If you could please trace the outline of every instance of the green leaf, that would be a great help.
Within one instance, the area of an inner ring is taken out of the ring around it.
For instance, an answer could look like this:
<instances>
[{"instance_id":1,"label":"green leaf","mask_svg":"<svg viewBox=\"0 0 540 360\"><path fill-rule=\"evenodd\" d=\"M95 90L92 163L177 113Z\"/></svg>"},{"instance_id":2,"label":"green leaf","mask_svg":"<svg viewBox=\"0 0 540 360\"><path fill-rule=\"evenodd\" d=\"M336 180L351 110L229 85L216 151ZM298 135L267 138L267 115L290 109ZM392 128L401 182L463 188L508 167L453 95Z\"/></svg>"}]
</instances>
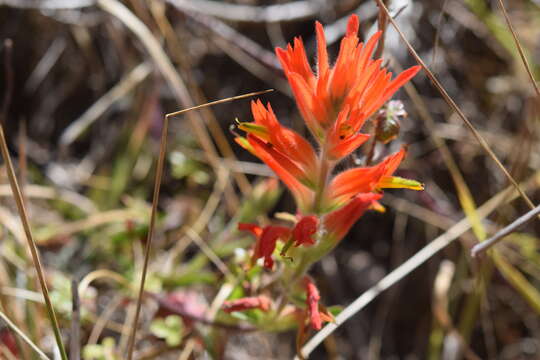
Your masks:
<instances>
[{"instance_id":1,"label":"green leaf","mask_svg":"<svg viewBox=\"0 0 540 360\"><path fill-rule=\"evenodd\" d=\"M155 319L150 326L150 330L154 336L159 338L164 339L168 346L172 347L177 346L181 343L183 335L184 329L183 322L180 316L176 315L169 315L168 317Z\"/></svg>"}]
</instances>

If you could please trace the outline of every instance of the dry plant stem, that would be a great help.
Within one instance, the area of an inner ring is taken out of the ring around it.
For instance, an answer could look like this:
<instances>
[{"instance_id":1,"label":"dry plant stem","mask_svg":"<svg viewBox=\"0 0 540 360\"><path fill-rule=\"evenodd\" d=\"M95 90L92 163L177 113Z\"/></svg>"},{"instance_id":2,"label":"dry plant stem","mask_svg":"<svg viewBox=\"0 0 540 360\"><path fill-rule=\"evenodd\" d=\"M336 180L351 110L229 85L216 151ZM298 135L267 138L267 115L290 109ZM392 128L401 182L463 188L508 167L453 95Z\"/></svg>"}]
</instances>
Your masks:
<instances>
[{"instance_id":1,"label":"dry plant stem","mask_svg":"<svg viewBox=\"0 0 540 360\"><path fill-rule=\"evenodd\" d=\"M486 251L500 241L505 237L510 234L516 231L522 226L531 221L538 215L540 214L540 205L523 215L513 222L498 232L490 238L474 246L471 251L471 257L477 257L481 253Z\"/></svg>"},{"instance_id":2,"label":"dry plant stem","mask_svg":"<svg viewBox=\"0 0 540 360\"><path fill-rule=\"evenodd\" d=\"M437 23L437 29L435 34L434 43L431 62L431 66L433 67L435 66L435 62L437 55L437 50L439 47L440 37L440 33L442 26L444 14L446 13L446 7L448 0L444 0L439 15Z\"/></svg>"},{"instance_id":3,"label":"dry plant stem","mask_svg":"<svg viewBox=\"0 0 540 360\"><path fill-rule=\"evenodd\" d=\"M142 302L143 295L146 276L150 255L151 246L155 225L159 195L164 166L164 162L166 153L167 138L169 119L169 115L166 115L164 119L161 137L159 153L155 180L149 228L145 246L144 259L139 289L133 322L128 342L127 359L130 360L132 359L137 328Z\"/></svg>"},{"instance_id":4,"label":"dry plant stem","mask_svg":"<svg viewBox=\"0 0 540 360\"><path fill-rule=\"evenodd\" d=\"M50 360L45 353L38 348L36 344L35 344L10 320L4 313L0 311L0 317L6 324L6 325L18 335L19 335L22 340L26 343L39 355L41 359Z\"/></svg>"},{"instance_id":5,"label":"dry plant stem","mask_svg":"<svg viewBox=\"0 0 540 360\"><path fill-rule=\"evenodd\" d=\"M95 322L87 341L87 344L96 344L102 332L105 328L109 320L114 314L117 309L121 303L123 299L123 295L115 295L107 304L103 312L99 316Z\"/></svg>"},{"instance_id":6,"label":"dry plant stem","mask_svg":"<svg viewBox=\"0 0 540 360\"><path fill-rule=\"evenodd\" d=\"M95 5L95 0L0 0L0 6L4 5L17 8L28 9L56 10L65 9L77 9L91 6Z\"/></svg>"},{"instance_id":7,"label":"dry plant stem","mask_svg":"<svg viewBox=\"0 0 540 360\"><path fill-rule=\"evenodd\" d=\"M13 289L9 287L11 284L11 279L8 277L9 273L4 265L4 261L0 259L0 311L4 311L6 316L11 319L20 330L25 333L30 333L27 324L22 320L23 316L21 309L21 302L17 303L8 297L12 296L21 299L18 295L18 289L14 289L13 294L9 294L9 290ZM23 343L22 340L16 337L16 343L17 347L21 352L21 358L25 360L31 359L30 348ZM34 294L39 297L39 301L43 301L41 294ZM25 293L28 290L24 289Z\"/></svg>"},{"instance_id":8,"label":"dry plant stem","mask_svg":"<svg viewBox=\"0 0 540 360\"><path fill-rule=\"evenodd\" d=\"M180 76L165 53L160 43L154 36L147 26L131 13L130 10L117 0L99 0L97 3L101 8L113 15L119 20L138 37L152 58L157 68L169 85L178 102L184 107L190 107L194 106L194 102L184 81ZM208 132L203 118L196 113L188 113L187 117L192 128L211 166L215 169L220 165L220 160L213 141ZM226 192L226 197L227 205L233 204L237 199L235 192Z\"/></svg>"},{"instance_id":9,"label":"dry plant stem","mask_svg":"<svg viewBox=\"0 0 540 360\"><path fill-rule=\"evenodd\" d=\"M376 59L382 58L381 57L384 50L385 42L385 34L387 26L388 21L387 16L382 10L383 9L379 9L378 20L378 30L382 32L382 36L381 36L374 54L373 58ZM389 1L387 0L383 0L383 2L387 3Z\"/></svg>"},{"instance_id":10,"label":"dry plant stem","mask_svg":"<svg viewBox=\"0 0 540 360\"><path fill-rule=\"evenodd\" d=\"M142 43L152 58L156 66L162 74L163 78L167 81L172 91L179 102L183 107L190 107L194 105L186 85L163 50L161 45L151 32L130 10L117 0L100 0L96 3L103 9L114 16L124 24L127 28L133 32ZM215 168L219 163L215 147L204 125L203 119L198 116L189 114L188 117L189 122L211 165Z\"/></svg>"},{"instance_id":11,"label":"dry plant stem","mask_svg":"<svg viewBox=\"0 0 540 360\"><path fill-rule=\"evenodd\" d=\"M188 0L167 0L167 2L176 7L183 10L190 10L223 19L233 21L243 22L264 23L294 21L315 17L324 6L324 2L304 1L294 1L283 4L279 4L267 6L257 6L233 4L206 0L198 0L195 2Z\"/></svg>"},{"instance_id":12,"label":"dry plant stem","mask_svg":"<svg viewBox=\"0 0 540 360\"><path fill-rule=\"evenodd\" d=\"M274 53L264 48L260 45L232 27L213 17L206 16L202 14L189 11L185 11L185 14L191 17L197 22L201 24L217 36L226 40L229 44L237 46L252 57L273 70L281 70L281 67Z\"/></svg>"},{"instance_id":13,"label":"dry plant stem","mask_svg":"<svg viewBox=\"0 0 540 360\"><path fill-rule=\"evenodd\" d=\"M268 89L266 90L249 93L214 101L208 103L195 106L184 109L171 113L165 115L169 117L174 117L190 111L199 109L203 108L232 101L261 95L273 91L273 89Z\"/></svg>"},{"instance_id":14,"label":"dry plant stem","mask_svg":"<svg viewBox=\"0 0 540 360\"><path fill-rule=\"evenodd\" d=\"M540 90L532 72L529 64L517 35L512 25L504 4L503 0L498 0L498 3L505 18L505 20L512 35L516 45L518 51L525 68L533 86L537 96L537 101L540 101Z\"/></svg>"},{"instance_id":15,"label":"dry plant stem","mask_svg":"<svg viewBox=\"0 0 540 360\"><path fill-rule=\"evenodd\" d=\"M474 199L454 157L448 147L444 139L437 135L435 129L435 122L428 110L427 106L412 83L410 82L404 85L404 88L410 98L417 109L420 117L422 118L427 128L427 132L440 153L444 162L450 173L460 202L465 210L473 205L476 209L476 204L470 204L475 201L472 199ZM395 65L397 71L403 71L401 66L397 60L392 57L392 60ZM470 212L469 215L476 219L476 212ZM472 227L477 231L478 231L478 227Z\"/></svg>"},{"instance_id":16,"label":"dry plant stem","mask_svg":"<svg viewBox=\"0 0 540 360\"><path fill-rule=\"evenodd\" d=\"M359 311L360 311L384 291L405 277L437 253L462 235L471 228L469 220L465 217L427 245L406 261L392 271L349 305L335 318L336 322L327 325L308 341L303 347L301 352L302 356L306 357L322 342L340 326ZM478 208L478 213L479 217L484 218L497 209L500 204L506 201L512 201L517 195L510 186L496 195ZM538 182L538 173L532 178Z\"/></svg>"},{"instance_id":17,"label":"dry plant stem","mask_svg":"<svg viewBox=\"0 0 540 360\"><path fill-rule=\"evenodd\" d=\"M36 270L43 295L49 318L51 322L55 339L59 349L62 360L68 360L67 355L63 344L60 330L53 306L50 299L45 277L39 256L38 250L33 237L28 216L23 197L10 156L3 127L3 122L6 118L7 110L11 95L10 85L8 80L6 95L4 101L1 115L3 119L0 119L0 150L5 162L9 181L13 195L24 230L34 266ZM4 43L6 74L6 79L13 78L11 63L11 58L12 44L11 40L6 40Z\"/></svg>"},{"instance_id":18,"label":"dry plant stem","mask_svg":"<svg viewBox=\"0 0 540 360\"><path fill-rule=\"evenodd\" d=\"M113 104L124 97L146 78L151 72L152 68L150 64L143 62L130 71L127 75L89 108L77 119L70 124L63 132L60 138L60 145L64 147L71 144L94 122Z\"/></svg>"},{"instance_id":19,"label":"dry plant stem","mask_svg":"<svg viewBox=\"0 0 540 360\"><path fill-rule=\"evenodd\" d=\"M78 286L77 282L74 278L71 283L72 301L72 318L70 338L70 360L80 360L80 302L78 290Z\"/></svg>"},{"instance_id":20,"label":"dry plant stem","mask_svg":"<svg viewBox=\"0 0 540 360\"><path fill-rule=\"evenodd\" d=\"M91 200L73 191L67 190L59 190L51 187L32 184L25 186L25 196L30 197L44 199L61 200L80 209L82 212L89 213L93 213L98 212L97 209ZM6 184L2 184L0 187L0 197L6 197L11 196L11 191L10 186Z\"/></svg>"},{"instance_id":21,"label":"dry plant stem","mask_svg":"<svg viewBox=\"0 0 540 360\"><path fill-rule=\"evenodd\" d=\"M428 77L445 100L461 119L471 131L473 135L482 147L498 166L510 182L516 189L520 195L526 202L531 209L535 207L533 203L527 195L525 194L516 181L500 161L496 155L491 149L489 145L449 95L435 76L419 56L405 36L395 21L390 15L382 0L375 0L386 14L388 18L398 33L410 52L417 62L423 69Z\"/></svg>"},{"instance_id":22,"label":"dry plant stem","mask_svg":"<svg viewBox=\"0 0 540 360\"><path fill-rule=\"evenodd\" d=\"M133 356L135 338L142 301L147 270L149 261L149 257L155 224L156 215L162 176L164 168L164 161L166 153L167 136L169 123L169 118L179 115L188 111L225 102L252 96L260 94L262 92L256 92L231 98L219 100L206 104L195 106L190 108L167 114L164 119L160 143L160 149L158 159L154 189L150 221L147 240L145 246L144 259L139 290L138 294L133 323L129 339L127 359L131 360ZM273 90L266 90L262 93L272 91Z\"/></svg>"},{"instance_id":23,"label":"dry plant stem","mask_svg":"<svg viewBox=\"0 0 540 360\"><path fill-rule=\"evenodd\" d=\"M48 315L52 325L54 336L60 352L61 358L64 360L68 359L62 340L60 330L53 306L51 302L37 247L34 241L29 222L27 213L21 191L18 184L7 146L3 126L0 125L0 149L3 157L7 165L7 169L8 177L24 230L33 261L35 267L47 310Z\"/></svg>"},{"instance_id":24,"label":"dry plant stem","mask_svg":"<svg viewBox=\"0 0 540 360\"><path fill-rule=\"evenodd\" d=\"M191 58L178 38L176 32L166 16L166 3L156 1L149 4L150 10L155 20L169 47L172 54L187 78L189 89L199 104L208 102L204 94L197 81L194 81L192 74L193 70L193 63ZM200 113L208 122L208 128L219 150L224 157L233 160L237 160L231 145L225 135L214 113L208 108ZM242 172L233 171L233 176L242 194L247 194L251 192L251 185L246 176ZM226 200L228 205L232 205L232 202ZM228 184L228 188L232 189L232 184Z\"/></svg>"}]
</instances>

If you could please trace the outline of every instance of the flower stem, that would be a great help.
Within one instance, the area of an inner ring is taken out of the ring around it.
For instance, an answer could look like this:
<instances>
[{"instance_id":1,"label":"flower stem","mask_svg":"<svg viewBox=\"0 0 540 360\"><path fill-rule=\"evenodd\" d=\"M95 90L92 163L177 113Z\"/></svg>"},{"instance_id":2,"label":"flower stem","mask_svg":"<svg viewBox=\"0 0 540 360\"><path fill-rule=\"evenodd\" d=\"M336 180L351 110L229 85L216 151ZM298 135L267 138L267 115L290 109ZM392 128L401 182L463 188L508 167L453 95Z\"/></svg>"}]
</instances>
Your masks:
<instances>
[{"instance_id":1,"label":"flower stem","mask_svg":"<svg viewBox=\"0 0 540 360\"><path fill-rule=\"evenodd\" d=\"M323 196L326 189L329 176L332 167L330 162L327 158L327 147L324 143L319 159L319 168L318 166L319 174L317 188L314 202L313 209L315 213L320 215L323 210Z\"/></svg>"}]
</instances>

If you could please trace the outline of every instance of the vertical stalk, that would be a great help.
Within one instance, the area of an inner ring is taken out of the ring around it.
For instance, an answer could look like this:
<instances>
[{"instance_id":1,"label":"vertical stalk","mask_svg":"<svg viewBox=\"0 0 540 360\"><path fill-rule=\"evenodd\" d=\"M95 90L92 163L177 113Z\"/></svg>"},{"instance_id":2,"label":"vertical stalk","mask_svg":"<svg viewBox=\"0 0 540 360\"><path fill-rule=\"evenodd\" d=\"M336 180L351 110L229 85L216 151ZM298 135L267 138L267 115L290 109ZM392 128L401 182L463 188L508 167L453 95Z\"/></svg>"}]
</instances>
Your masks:
<instances>
[{"instance_id":1,"label":"vertical stalk","mask_svg":"<svg viewBox=\"0 0 540 360\"><path fill-rule=\"evenodd\" d=\"M62 360L68 360L67 354L63 344L60 329L50 297L39 255L38 250L33 237L27 212L21 191L10 156L3 127L3 123L7 114L7 108L9 104L11 90L8 90L5 98L1 115L4 119L0 124L0 151L6 164L8 178L24 231L40 285L48 315L52 325L54 335ZM11 63L11 55L12 43L9 39L4 42L6 74L8 79L12 78Z\"/></svg>"},{"instance_id":2,"label":"vertical stalk","mask_svg":"<svg viewBox=\"0 0 540 360\"><path fill-rule=\"evenodd\" d=\"M329 176L332 167L330 162L327 158L327 145L323 144L321 153L319 157L319 165L318 169L319 171L318 182L314 202L313 209L315 213L320 215L322 211L322 202L324 193L325 193Z\"/></svg>"},{"instance_id":3,"label":"vertical stalk","mask_svg":"<svg viewBox=\"0 0 540 360\"><path fill-rule=\"evenodd\" d=\"M162 176L164 171L164 167L167 144L167 136L169 124L169 118L172 114L167 114L164 119L160 143L160 148L158 158L154 187L150 221L144 253L144 260L138 294L134 319L128 342L128 346L127 359L130 360L133 358L133 354L139 317L144 293L145 282L147 273L152 242L155 226L160 189Z\"/></svg>"},{"instance_id":4,"label":"vertical stalk","mask_svg":"<svg viewBox=\"0 0 540 360\"><path fill-rule=\"evenodd\" d=\"M9 154L4 132L2 124L0 127L0 150L7 166L7 174L24 230L32 258L35 267L49 317L52 325L54 336L60 352L61 358L64 360L68 359L65 349L63 345L59 326L52 303L49 296L49 293L39 255L37 247L33 238L22 194L16 178L14 169Z\"/></svg>"}]
</instances>

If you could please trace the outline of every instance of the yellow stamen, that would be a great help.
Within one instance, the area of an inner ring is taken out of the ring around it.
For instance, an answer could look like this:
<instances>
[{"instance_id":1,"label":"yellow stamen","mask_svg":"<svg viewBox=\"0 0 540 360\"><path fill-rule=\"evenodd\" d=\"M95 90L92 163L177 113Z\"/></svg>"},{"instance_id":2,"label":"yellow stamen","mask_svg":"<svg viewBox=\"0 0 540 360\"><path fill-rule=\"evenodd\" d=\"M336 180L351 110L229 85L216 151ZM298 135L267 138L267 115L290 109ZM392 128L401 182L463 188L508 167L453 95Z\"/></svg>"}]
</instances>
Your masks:
<instances>
[{"instance_id":1,"label":"yellow stamen","mask_svg":"<svg viewBox=\"0 0 540 360\"><path fill-rule=\"evenodd\" d=\"M377 185L378 189L391 188L404 188L414 190L424 190L424 184L414 180L393 176L386 176L381 179Z\"/></svg>"}]
</instances>

